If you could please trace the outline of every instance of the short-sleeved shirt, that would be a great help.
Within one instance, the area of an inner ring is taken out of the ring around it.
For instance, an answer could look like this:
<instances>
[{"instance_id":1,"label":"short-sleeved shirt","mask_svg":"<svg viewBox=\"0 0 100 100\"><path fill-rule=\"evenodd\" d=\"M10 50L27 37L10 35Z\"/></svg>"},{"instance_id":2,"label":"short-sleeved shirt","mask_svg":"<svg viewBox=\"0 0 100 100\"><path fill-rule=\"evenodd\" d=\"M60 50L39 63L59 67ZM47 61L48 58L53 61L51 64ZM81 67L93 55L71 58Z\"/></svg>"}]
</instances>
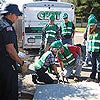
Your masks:
<instances>
[{"instance_id":1,"label":"short-sleeved shirt","mask_svg":"<svg viewBox=\"0 0 100 100\"><path fill-rule=\"evenodd\" d=\"M79 56L80 47L79 46L75 46L71 45L68 44L68 48L75 58L77 58L78 54ZM59 57L57 56L58 61L60 62L61 61Z\"/></svg>"},{"instance_id":2,"label":"short-sleeved shirt","mask_svg":"<svg viewBox=\"0 0 100 100\"><path fill-rule=\"evenodd\" d=\"M54 57L53 53L50 53L46 59L45 63L44 64L45 67L49 67L55 64L55 55Z\"/></svg>"},{"instance_id":3,"label":"short-sleeved shirt","mask_svg":"<svg viewBox=\"0 0 100 100\"><path fill-rule=\"evenodd\" d=\"M68 45L68 47L71 52L74 56L76 59L79 54L80 48L79 46Z\"/></svg>"}]
</instances>

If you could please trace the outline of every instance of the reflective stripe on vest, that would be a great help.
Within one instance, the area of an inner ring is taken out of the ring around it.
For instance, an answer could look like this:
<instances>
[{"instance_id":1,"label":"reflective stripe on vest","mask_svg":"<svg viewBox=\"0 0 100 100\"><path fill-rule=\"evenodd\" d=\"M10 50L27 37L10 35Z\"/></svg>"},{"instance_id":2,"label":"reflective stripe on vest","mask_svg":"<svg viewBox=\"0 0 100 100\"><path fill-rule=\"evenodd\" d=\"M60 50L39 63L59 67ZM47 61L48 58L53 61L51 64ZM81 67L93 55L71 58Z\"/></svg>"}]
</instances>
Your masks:
<instances>
[{"instance_id":1,"label":"reflective stripe on vest","mask_svg":"<svg viewBox=\"0 0 100 100\"><path fill-rule=\"evenodd\" d=\"M63 22L61 26L62 31L61 35L62 33L62 36L68 35L69 36L70 35L71 37L72 33L72 22L67 21L69 22L67 23L68 25L67 27L66 24Z\"/></svg>"},{"instance_id":2,"label":"reflective stripe on vest","mask_svg":"<svg viewBox=\"0 0 100 100\"><path fill-rule=\"evenodd\" d=\"M55 35L56 31L50 30L46 31L47 35L46 33L46 38L53 37L51 38L55 38ZM55 34L50 34L53 33Z\"/></svg>"},{"instance_id":3,"label":"reflective stripe on vest","mask_svg":"<svg viewBox=\"0 0 100 100\"><path fill-rule=\"evenodd\" d=\"M89 47L88 51L93 52L99 52L100 50L100 33L96 33L98 34L91 34L89 37L89 41L88 39L89 42L88 43L90 44L88 45Z\"/></svg>"},{"instance_id":4,"label":"reflective stripe on vest","mask_svg":"<svg viewBox=\"0 0 100 100\"><path fill-rule=\"evenodd\" d=\"M59 53L58 54L59 58L63 61L64 65L64 67L70 67L74 65L75 63L75 59L73 55L68 48L67 45L64 45L64 55Z\"/></svg>"},{"instance_id":5,"label":"reflective stripe on vest","mask_svg":"<svg viewBox=\"0 0 100 100\"><path fill-rule=\"evenodd\" d=\"M47 52L43 54L41 58L39 59L37 63L36 62L34 66L36 70L41 69L39 68L43 67L44 64L47 57L50 53L53 53L51 51L47 51Z\"/></svg>"},{"instance_id":6,"label":"reflective stripe on vest","mask_svg":"<svg viewBox=\"0 0 100 100\"><path fill-rule=\"evenodd\" d=\"M67 66L69 66L69 64L71 64L74 60L75 62L75 58L72 59L72 60L67 63L64 63L65 68ZM72 66L70 66L70 67L71 67Z\"/></svg>"},{"instance_id":7,"label":"reflective stripe on vest","mask_svg":"<svg viewBox=\"0 0 100 100\"><path fill-rule=\"evenodd\" d=\"M55 36L57 29L57 24L56 26L55 24L51 26L49 25L46 26L46 38L55 38Z\"/></svg>"}]
</instances>

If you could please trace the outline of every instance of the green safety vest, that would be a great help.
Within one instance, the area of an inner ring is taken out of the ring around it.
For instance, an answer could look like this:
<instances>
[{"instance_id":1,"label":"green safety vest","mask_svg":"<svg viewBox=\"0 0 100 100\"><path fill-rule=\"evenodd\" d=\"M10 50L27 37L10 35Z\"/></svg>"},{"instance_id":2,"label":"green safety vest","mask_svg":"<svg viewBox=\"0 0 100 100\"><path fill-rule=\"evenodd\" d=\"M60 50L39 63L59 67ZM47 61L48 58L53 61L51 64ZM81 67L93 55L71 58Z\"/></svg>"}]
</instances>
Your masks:
<instances>
[{"instance_id":1,"label":"green safety vest","mask_svg":"<svg viewBox=\"0 0 100 100\"><path fill-rule=\"evenodd\" d=\"M43 67L44 64L46 59L50 53L53 53L51 51L47 51L47 52L43 54L41 58L39 59L37 63L36 62L34 66L36 70L41 69L39 68Z\"/></svg>"},{"instance_id":2,"label":"green safety vest","mask_svg":"<svg viewBox=\"0 0 100 100\"><path fill-rule=\"evenodd\" d=\"M46 33L46 36L47 40L49 38L53 39L51 38L56 39L55 36L57 29L58 28L56 24L52 25L52 26L48 24L47 24L45 29Z\"/></svg>"},{"instance_id":3,"label":"green safety vest","mask_svg":"<svg viewBox=\"0 0 100 100\"><path fill-rule=\"evenodd\" d=\"M64 65L65 68L73 66L75 63L75 59L73 55L68 48L67 44L65 44L64 47L64 53L63 54L59 53L58 52L58 57L63 61ZM66 58L65 59L65 57L66 57Z\"/></svg>"},{"instance_id":4,"label":"green safety vest","mask_svg":"<svg viewBox=\"0 0 100 100\"><path fill-rule=\"evenodd\" d=\"M63 21L61 25L62 34L61 32L62 36L63 36L67 35L65 36L71 36L73 31L72 26L72 22L68 21L67 26Z\"/></svg>"},{"instance_id":5,"label":"green safety vest","mask_svg":"<svg viewBox=\"0 0 100 100\"><path fill-rule=\"evenodd\" d=\"M100 52L100 29L97 29L97 30L95 34L90 34L88 41L89 45L89 47L88 51L91 52Z\"/></svg>"}]
</instances>

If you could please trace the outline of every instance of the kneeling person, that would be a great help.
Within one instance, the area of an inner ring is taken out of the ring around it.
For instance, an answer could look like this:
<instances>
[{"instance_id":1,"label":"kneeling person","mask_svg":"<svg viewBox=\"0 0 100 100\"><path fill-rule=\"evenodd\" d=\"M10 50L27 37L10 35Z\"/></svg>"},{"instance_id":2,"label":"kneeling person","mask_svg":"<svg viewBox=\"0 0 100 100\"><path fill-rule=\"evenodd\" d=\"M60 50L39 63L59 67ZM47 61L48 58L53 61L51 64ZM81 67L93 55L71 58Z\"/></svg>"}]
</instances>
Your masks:
<instances>
[{"instance_id":1,"label":"kneeling person","mask_svg":"<svg viewBox=\"0 0 100 100\"><path fill-rule=\"evenodd\" d=\"M40 58L37 62L37 64L36 62L34 66L35 68L36 73L38 77L37 81L38 80L40 82L44 82L46 84L52 84L56 82L50 77L48 73L45 72L49 69L53 69L55 73L55 74L57 77L58 79L59 75L57 71L57 67L55 63L55 56L57 52L57 48L55 48L51 47L50 50L50 51L45 52ZM36 76L34 75L31 77L33 78L33 82L36 83L37 83L36 80Z\"/></svg>"},{"instance_id":2,"label":"kneeling person","mask_svg":"<svg viewBox=\"0 0 100 100\"><path fill-rule=\"evenodd\" d=\"M62 44L60 41L56 41L52 43L51 46L52 47L56 47L59 43L60 47L57 55L58 60L60 64L61 69L66 78L70 77L72 72L73 72L74 69L76 69L75 74L74 72L74 77L75 81L79 81L79 77L82 75L80 75L82 68L82 63L81 54L82 56L81 48L78 46L71 45L67 44L63 45Z\"/></svg>"}]
</instances>

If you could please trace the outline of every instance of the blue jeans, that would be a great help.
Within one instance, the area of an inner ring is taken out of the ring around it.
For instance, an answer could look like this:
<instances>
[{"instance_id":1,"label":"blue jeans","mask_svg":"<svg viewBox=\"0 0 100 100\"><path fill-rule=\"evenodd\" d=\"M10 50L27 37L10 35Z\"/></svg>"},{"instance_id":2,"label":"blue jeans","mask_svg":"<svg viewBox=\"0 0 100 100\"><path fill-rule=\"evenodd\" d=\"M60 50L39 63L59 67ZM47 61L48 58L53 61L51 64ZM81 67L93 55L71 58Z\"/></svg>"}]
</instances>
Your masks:
<instances>
[{"instance_id":1,"label":"blue jeans","mask_svg":"<svg viewBox=\"0 0 100 100\"><path fill-rule=\"evenodd\" d=\"M87 52L86 53L85 63L88 65L90 60L90 54L91 53Z\"/></svg>"},{"instance_id":2,"label":"blue jeans","mask_svg":"<svg viewBox=\"0 0 100 100\"><path fill-rule=\"evenodd\" d=\"M69 38L65 39L67 38L62 38L62 41L63 45L66 44L71 44L72 46L72 38Z\"/></svg>"},{"instance_id":3,"label":"blue jeans","mask_svg":"<svg viewBox=\"0 0 100 100\"><path fill-rule=\"evenodd\" d=\"M98 73L98 79L100 82L100 53L98 52L91 52L90 57L91 57L90 60L91 58L92 68L92 73L90 74L90 78L93 79L95 79L97 71Z\"/></svg>"},{"instance_id":4,"label":"blue jeans","mask_svg":"<svg viewBox=\"0 0 100 100\"><path fill-rule=\"evenodd\" d=\"M81 64L82 60L79 56L76 58L76 60L75 65L64 69L66 69L66 77L69 77L74 69L75 69L75 73L74 74L75 76L79 76L80 78L81 74L80 75L82 68L82 62Z\"/></svg>"},{"instance_id":5,"label":"blue jeans","mask_svg":"<svg viewBox=\"0 0 100 100\"><path fill-rule=\"evenodd\" d=\"M90 58L90 53L88 51L89 47L88 49L89 45L88 40L86 42L86 54L85 63L88 65Z\"/></svg>"}]
</instances>

